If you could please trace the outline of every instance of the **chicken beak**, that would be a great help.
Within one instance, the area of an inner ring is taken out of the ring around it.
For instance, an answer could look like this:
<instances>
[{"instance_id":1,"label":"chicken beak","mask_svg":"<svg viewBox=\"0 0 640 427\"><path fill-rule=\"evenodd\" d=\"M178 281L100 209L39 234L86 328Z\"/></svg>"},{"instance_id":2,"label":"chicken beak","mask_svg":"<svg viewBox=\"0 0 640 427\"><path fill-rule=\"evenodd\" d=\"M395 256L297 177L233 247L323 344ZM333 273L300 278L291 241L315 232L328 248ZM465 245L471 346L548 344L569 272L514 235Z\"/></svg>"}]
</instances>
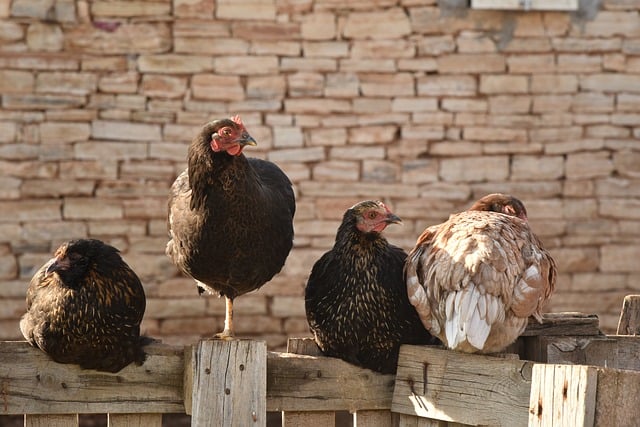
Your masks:
<instances>
[{"instance_id":1,"label":"chicken beak","mask_svg":"<svg viewBox=\"0 0 640 427\"><path fill-rule=\"evenodd\" d=\"M247 145L253 146L257 146L257 143L253 137L248 134L248 133L244 132L236 141L238 143L243 147Z\"/></svg>"},{"instance_id":2,"label":"chicken beak","mask_svg":"<svg viewBox=\"0 0 640 427\"><path fill-rule=\"evenodd\" d=\"M49 275L53 273L53 272L57 272L63 270L68 269L70 265L69 260L67 257L61 259L57 258L53 258L49 261L45 270L45 275Z\"/></svg>"},{"instance_id":3,"label":"chicken beak","mask_svg":"<svg viewBox=\"0 0 640 427\"><path fill-rule=\"evenodd\" d=\"M51 274L59 269L59 266L56 258L54 258L49 261L45 270L45 276L47 276Z\"/></svg>"},{"instance_id":4,"label":"chicken beak","mask_svg":"<svg viewBox=\"0 0 640 427\"><path fill-rule=\"evenodd\" d=\"M401 218L396 215L392 213L389 213L385 221L389 224L393 223L398 224L402 224L402 222Z\"/></svg>"}]
</instances>

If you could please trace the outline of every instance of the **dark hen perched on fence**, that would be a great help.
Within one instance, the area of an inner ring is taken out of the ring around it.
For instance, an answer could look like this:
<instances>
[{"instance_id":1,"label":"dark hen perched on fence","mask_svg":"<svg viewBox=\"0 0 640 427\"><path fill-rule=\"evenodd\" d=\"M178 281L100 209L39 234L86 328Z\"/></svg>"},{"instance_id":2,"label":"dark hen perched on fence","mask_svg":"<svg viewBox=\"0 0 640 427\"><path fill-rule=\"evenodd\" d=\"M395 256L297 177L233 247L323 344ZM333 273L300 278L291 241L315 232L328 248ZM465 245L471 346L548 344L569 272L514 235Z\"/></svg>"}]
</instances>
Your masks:
<instances>
[{"instance_id":1,"label":"dark hen perched on fence","mask_svg":"<svg viewBox=\"0 0 640 427\"><path fill-rule=\"evenodd\" d=\"M320 258L313 266L305 291L305 305L308 322L318 345L325 355L340 358L350 363L384 373L395 373L400 345L404 343L417 344L432 344L437 342L423 327L415 310L408 301L403 274L403 267L407 255L401 248L391 245L381 234L387 225L400 222L400 218L379 201L363 201L347 210L337 232L334 247Z\"/></svg>"},{"instance_id":2,"label":"dark hen perched on fence","mask_svg":"<svg viewBox=\"0 0 640 427\"><path fill-rule=\"evenodd\" d=\"M481 198L467 211L452 215L446 222L427 228L419 238L415 247L409 254L406 266L406 276L409 299L416 308L425 327L449 348L465 352L497 353L503 350L523 332L531 315L541 322L541 309L553 291L556 278L555 262L529 227L526 211L521 201L508 195L492 194Z\"/></svg>"},{"instance_id":3,"label":"dark hen perched on fence","mask_svg":"<svg viewBox=\"0 0 640 427\"><path fill-rule=\"evenodd\" d=\"M94 239L80 239L64 243L55 251L55 256L41 267L32 278L27 293L27 312L19 323L22 333L29 343L41 349L57 362L79 364L82 368L113 372L117 372L132 362L141 365L146 357L141 346L151 340L139 336L140 325L145 309L145 294L140 280L131 268L123 261L116 248Z\"/></svg>"},{"instance_id":4,"label":"dark hen perched on fence","mask_svg":"<svg viewBox=\"0 0 640 427\"><path fill-rule=\"evenodd\" d=\"M178 176L171 188L169 200L169 228L170 238L165 252L183 273L195 279L200 292L206 291L225 297L227 306L224 331L216 336L227 339L233 336L233 302L236 297L260 288L282 269L293 243L293 219L295 211L295 198L291 182L281 169L272 162L243 156L244 146L257 144L245 128L239 116L228 119L216 120L206 124L190 144L188 155L188 168Z\"/></svg>"}]
</instances>

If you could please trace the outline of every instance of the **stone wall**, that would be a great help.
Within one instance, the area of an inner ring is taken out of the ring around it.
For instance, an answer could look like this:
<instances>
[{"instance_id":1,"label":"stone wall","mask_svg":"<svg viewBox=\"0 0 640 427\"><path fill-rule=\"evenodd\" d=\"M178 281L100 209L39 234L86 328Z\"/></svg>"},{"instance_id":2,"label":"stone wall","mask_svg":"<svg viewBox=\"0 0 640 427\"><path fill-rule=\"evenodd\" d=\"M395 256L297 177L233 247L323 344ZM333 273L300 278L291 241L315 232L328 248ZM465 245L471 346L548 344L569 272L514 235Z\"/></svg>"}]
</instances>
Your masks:
<instances>
[{"instance_id":1,"label":"stone wall","mask_svg":"<svg viewBox=\"0 0 640 427\"><path fill-rule=\"evenodd\" d=\"M550 310L598 313L606 329L614 328L624 294L640 292L640 2L624 0L583 1L579 12L516 12L471 10L458 1L412 0L143 0L126 1L0 0L0 339L20 338L17 320L24 310L24 293L31 276L63 239L90 236L113 243L144 281L148 299L144 331L172 343L186 343L221 330L225 303L217 298L199 298L191 280L180 276L164 254L166 239L166 198L171 181L184 168L187 144L204 121L239 113L260 145L244 152L279 163L296 185L297 205L295 246L282 273L260 290L236 300L236 329L243 336L264 336L271 349L282 349L288 337L308 334L302 296L306 278L314 261L331 246L343 211L360 199L384 199L405 222L389 229L388 239L409 250L425 226L439 222L488 192L510 192L525 201L532 225L556 258L561 275Z\"/></svg>"}]
</instances>

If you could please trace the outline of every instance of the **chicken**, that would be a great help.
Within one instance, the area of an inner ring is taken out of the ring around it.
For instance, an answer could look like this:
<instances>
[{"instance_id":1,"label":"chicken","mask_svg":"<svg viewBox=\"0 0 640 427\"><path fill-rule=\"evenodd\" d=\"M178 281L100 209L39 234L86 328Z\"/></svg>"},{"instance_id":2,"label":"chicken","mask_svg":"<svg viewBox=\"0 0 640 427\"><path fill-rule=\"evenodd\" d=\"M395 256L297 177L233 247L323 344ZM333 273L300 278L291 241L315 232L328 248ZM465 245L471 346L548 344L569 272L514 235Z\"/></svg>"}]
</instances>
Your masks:
<instances>
[{"instance_id":1,"label":"chicken","mask_svg":"<svg viewBox=\"0 0 640 427\"><path fill-rule=\"evenodd\" d=\"M248 145L257 145L246 129L239 117L217 120L205 124L188 148L188 168L177 177L171 188L169 199L169 241L166 247L166 253L181 272L195 279L200 293L204 291L226 297L225 329L214 337L230 340L233 336L233 302L236 297L260 288L281 270L293 244L293 219L295 211L295 198L291 182L281 169L272 162L243 156L243 148Z\"/></svg>"},{"instance_id":2,"label":"chicken","mask_svg":"<svg viewBox=\"0 0 640 427\"><path fill-rule=\"evenodd\" d=\"M415 307L426 329L439 338L448 348L464 352L495 353L501 352L523 332L531 315L541 322L541 309L554 290L556 275L555 262L529 227L525 206L517 198L501 194L489 194L478 201L467 211L452 215L446 222L427 228L418 239L415 247L409 254L405 268L409 300Z\"/></svg>"},{"instance_id":3,"label":"chicken","mask_svg":"<svg viewBox=\"0 0 640 427\"><path fill-rule=\"evenodd\" d=\"M41 349L56 362L78 364L83 368L111 372L117 372L132 362L141 365L146 358L142 346L151 340L138 335L146 304L144 290L139 279L132 269L124 262L116 248L94 239L81 239L66 242L57 249L53 258L43 265L32 278L27 293L27 312L21 319L20 328L23 335L30 344Z\"/></svg>"},{"instance_id":4,"label":"chicken","mask_svg":"<svg viewBox=\"0 0 640 427\"><path fill-rule=\"evenodd\" d=\"M401 222L400 218L391 212L381 201L363 201L347 210L338 229L333 248L327 252L314 264L305 289L305 306L308 323L318 345L325 355L340 358L350 363L383 373L396 373L399 348L401 344L433 344L437 342L423 327L415 310L408 301L403 275L403 267L407 254L400 248L392 245L380 234L389 224Z\"/></svg>"}]
</instances>

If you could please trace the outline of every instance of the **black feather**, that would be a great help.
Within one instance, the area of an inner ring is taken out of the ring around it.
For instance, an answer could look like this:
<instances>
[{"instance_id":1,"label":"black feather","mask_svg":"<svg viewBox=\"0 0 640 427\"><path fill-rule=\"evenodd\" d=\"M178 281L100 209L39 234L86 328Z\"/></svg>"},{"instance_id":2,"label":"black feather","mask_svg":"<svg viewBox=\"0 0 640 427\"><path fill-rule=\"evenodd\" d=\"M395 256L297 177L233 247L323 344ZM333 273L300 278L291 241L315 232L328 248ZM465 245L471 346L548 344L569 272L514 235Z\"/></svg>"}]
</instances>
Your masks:
<instances>
[{"instance_id":1,"label":"black feather","mask_svg":"<svg viewBox=\"0 0 640 427\"><path fill-rule=\"evenodd\" d=\"M234 120L226 119L208 123L193 140L189 148L187 169L173 183L169 200L169 226L170 238L165 252L181 271L197 280L199 287L231 299L259 288L281 270L293 244L293 218L295 211L295 198L291 182L281 169L273 163L261 159L247 158L243 154L231 155L224 151L214 151L211 147L212 136L224 126L245 129Z\"/></svg>"},{"instance_id":2,"label":"black feather","mask_svg":"<svg viewBox=\"0 0 640 427\"><path fill-rule=\"evenodd\" d=\"M400 248L392 245L378 232L363 232L356 226L369 209L387 209L379 202L366 201L358 204L346 211L336 236L334 247L320 258L313 266L305 291L305 305L308 322L318 345L326 356L337 357L351 363L383 373L395 373L400 344L434 344L438 342L425 329L408 299L403 274L403 267L407 254Z\"/></svg>"},{"instance_id":3,"label":"black feather","mask_svg":"<svg viewBox=\"0 0 640 427\"><path fill-rule=\"evenodd\" d=\"M29 343L41 349L57 362L77 364L84 368L112 372L116 372L132 362L141 365L146 358L142 347L148 339L139 335L141 323L146 303L143 287L138 277L122 259L116 248L94 239L81 239L67 242L60 246L55 253L55 257L40 268L32 278L27 293L27 311L20 323L21 331Z\"/></svg>"}]
</instances>

